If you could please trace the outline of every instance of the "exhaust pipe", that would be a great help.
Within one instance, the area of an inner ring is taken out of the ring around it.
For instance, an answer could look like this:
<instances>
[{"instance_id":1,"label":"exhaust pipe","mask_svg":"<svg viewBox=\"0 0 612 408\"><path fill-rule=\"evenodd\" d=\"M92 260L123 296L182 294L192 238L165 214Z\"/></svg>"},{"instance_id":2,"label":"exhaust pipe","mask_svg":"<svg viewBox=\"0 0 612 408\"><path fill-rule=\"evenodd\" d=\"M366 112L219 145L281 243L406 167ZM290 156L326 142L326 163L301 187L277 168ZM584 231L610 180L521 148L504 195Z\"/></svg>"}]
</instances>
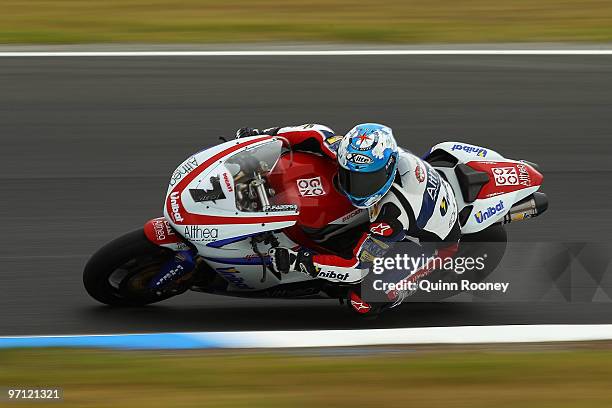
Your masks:
<instances>
[{"instance_id":1,"label":"exhaust pipe","mask_svg":"<svg viewBox=\"0 0 612 408\"><path fill-rule=\"evenodd\" d=\"M536 192L532 194L513 205L509 211L504 217L500 224L506 224L527 219L537 217L548 209L548 200L546 194L540 192Z\"/></svg>"}]
</instances>

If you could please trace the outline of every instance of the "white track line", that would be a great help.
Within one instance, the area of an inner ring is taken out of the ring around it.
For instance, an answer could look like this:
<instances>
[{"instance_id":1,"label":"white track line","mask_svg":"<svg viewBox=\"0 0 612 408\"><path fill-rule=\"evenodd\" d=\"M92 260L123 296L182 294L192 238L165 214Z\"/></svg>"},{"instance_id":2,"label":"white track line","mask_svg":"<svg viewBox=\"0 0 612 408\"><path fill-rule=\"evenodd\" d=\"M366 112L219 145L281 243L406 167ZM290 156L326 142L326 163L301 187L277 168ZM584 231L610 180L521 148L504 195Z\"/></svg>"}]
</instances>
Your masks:
<instances>
[{"instance_id":1,"label":"white track line","mask_svg":"<svg viewBox=\"0 0 612 408\"><path fill-rule=\"evenodd\" d=\"M280 50L238 51L94 51L60 51L56 52L48 51L0 52L0 57L216 57L239 56L356 56L397 55L612 55L612 49L501 49L495 50L465 49L403 50L398 50Z\"/></svg>"},{"instance_id":2,"label":"white track line","mask_svg":"<svg viewBox=\"0 0 612 408\"><path fill-rule=\"evenodd\" d=\"M464 344L564 342L608 340L612 340L612 325L519 325L436 327L392 329L340 330L303 331L264 331L258 332L192 333L191 336L215 340L229 348L283 348L306 347L337 347L348 346L416 344Z\"/></svg>"},{"instance_id":3,"label":"white track line","mask_svg":"<svg viewBox=\"0 0 612 408\"><path fill-rule=\"evenodd\" d=\"M92 335L22 336L0 337L0 348L21 347L65 347L158 348L162 349L185 348L270 348L319 347L367 346L372 345L461 344L566 342L608 340L612 340L612 324L601 325L522 325L435 327L391 329L275 331L171 333Z\"/></svg>"}]
</instances>

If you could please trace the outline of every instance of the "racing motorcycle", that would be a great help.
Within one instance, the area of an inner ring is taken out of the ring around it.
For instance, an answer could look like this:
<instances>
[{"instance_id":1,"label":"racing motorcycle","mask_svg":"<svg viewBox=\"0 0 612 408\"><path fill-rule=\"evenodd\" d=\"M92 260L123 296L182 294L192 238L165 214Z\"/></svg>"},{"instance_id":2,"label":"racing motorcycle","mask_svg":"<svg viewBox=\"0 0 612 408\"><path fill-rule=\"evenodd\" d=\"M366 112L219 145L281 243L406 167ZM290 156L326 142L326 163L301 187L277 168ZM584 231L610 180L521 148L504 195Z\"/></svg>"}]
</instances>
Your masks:
<instances>
[{"instance_id":1,"label":"racing motorcycle","mask_svg":"<svg viewBox=\"0 0 612 408\"><path fill-rule=\"evenodd\" d=\"M115 306L133 306L154 303L190 290L223 295L259 298L329 298L346 299L348 291L358 283L343 281L341 276L336 279L315 277L296 271L281 274L273 269L267 252L274 247L306 247L318 253L337 254L353 246L369 223L368 211L355 208L335 187L336 164L317 154L292 150L288 141L282 137L262 135L228 141L190 156L176 168L170 179L161 217L150 220L141 228L115 239L97 251L86 264L83 276L85 289L96 301ZM447 180L455 192L457 203L456 210L464 240L506 241L504 224L538 216L548 208L546 194L539 192L543 178L536 165L530 162L507 159L491 149L458 142L445 142L433 146L424 159Z\"/></svg>"}]
</instances>

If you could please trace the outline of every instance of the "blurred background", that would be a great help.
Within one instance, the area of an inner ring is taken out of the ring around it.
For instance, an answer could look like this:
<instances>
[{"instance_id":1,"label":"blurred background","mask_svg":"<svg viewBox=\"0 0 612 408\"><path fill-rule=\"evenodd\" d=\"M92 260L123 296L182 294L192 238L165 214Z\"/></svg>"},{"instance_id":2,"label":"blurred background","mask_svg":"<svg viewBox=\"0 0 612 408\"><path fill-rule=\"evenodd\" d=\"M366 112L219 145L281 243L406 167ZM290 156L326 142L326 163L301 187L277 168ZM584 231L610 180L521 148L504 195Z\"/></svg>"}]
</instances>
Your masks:
<instances>
[{"instance_id":1,"label":"blurred background","mask_svg":"<svg viewBox=\"0 0 612 408\"><path fill-rule=\"evenodd\" d=\"M0 0L0 43L11 44L138 43L178 43L275 42L305 42L432 43L522 42L526 41L603 42L612 39L612 2L605 0L461 0L391 0L369 1L333 0L178 0Z\"/></svg>"}]
</instances>

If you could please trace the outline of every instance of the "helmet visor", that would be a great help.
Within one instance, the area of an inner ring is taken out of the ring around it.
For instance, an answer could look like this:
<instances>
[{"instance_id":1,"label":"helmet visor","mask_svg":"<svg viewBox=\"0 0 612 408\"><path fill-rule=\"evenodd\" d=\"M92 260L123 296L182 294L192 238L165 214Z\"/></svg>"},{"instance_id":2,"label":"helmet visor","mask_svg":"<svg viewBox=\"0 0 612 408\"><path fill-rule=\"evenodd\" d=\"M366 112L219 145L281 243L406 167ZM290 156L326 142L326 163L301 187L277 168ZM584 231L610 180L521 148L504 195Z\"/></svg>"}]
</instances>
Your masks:
<instances>
[{"instance_id":1,"label":"helmet visor","mask_svg":"<svg viewBox=\"0 0 612 408\"><path fill-rule=\"evenodd\" d=\"M394 168L392 164L373 172L361 172L351 171L339 166L338 179L339 184L345 193L349 194L354 197L361 198L366 198L378 192L387 182L392 175Z\"/></svg>"}]
</instances>

